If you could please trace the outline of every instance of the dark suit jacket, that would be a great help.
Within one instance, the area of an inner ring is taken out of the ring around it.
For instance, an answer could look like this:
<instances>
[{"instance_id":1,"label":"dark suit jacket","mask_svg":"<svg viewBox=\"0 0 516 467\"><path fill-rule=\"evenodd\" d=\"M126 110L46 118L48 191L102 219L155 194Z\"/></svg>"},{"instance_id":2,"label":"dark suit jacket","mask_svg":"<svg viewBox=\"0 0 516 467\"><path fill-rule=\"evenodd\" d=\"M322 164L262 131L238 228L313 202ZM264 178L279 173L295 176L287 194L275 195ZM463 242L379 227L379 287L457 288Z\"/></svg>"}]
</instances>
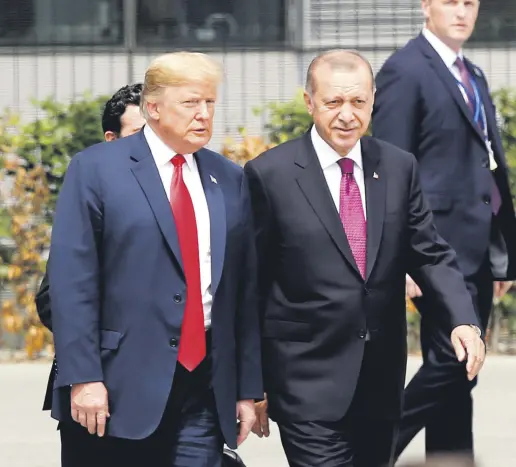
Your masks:
<instances>
[{"instance_id":1,"label":"dark suit jacket","mask_svg":"<svg viewBox=\"0 0 516 467\"><path fill-rule=\"evenodd\" d=\"M478 325L471 300L457 266L454 251L437 235L428 203L421 191L414 156L389 144L367 136L362 139L367 215L367 275L364 282L359 272L308 132L302 137L269 150L245 166L254 213L259 264L264 379L272 419L280 421L320 420L337 421L345 415L352 399L361 369L365 345L369 347L368 375L361 375L368 382L369 406L375 417L399 418L406 363L405 273L409 271L418 279L424 292L442 304L439 322L450 332L454 326L470 323ZM372 339L366 343L366 329Z\"/></svg>"},{"instance_id":2,"label":"dark suit jacket","mask_svg":"<svg viewBox=\"0 0 516 467\"><path fill-rule=\"evenodd\" d=\"M489 135L498 167L494 173L503 201L502 206L492 225L492 210L490 202L493 176L489 168L488 157L483 135L476 124L454 78L440 57L422 34L389 57L376 77L377 87L372 124L374 136L389 142L415 155L419 163L422 187L433 211L436 225L440 234L457 252L459 265L466 277L478 271L486 256L489 245L501 245L508 260L508 269L499 271L493 268L494 278L499 279L516 279L516 221L507 176L507 166L499 133L497 129L495 110L484 75L480 69L466 60L467 65L479 88L486 114Z\"/></svg>"},{"instance_id":3,"label":"dark suit jacket","mask_svg":"<svg viewBox=\"0 0 516 467\"><path fill-rule=\"evenodd\" d=\"M108 426L108 435L136 440L149 436L159 424L173 383L185 304L186 288L181 255L173 215L157 168L143 134L139 133L113 142L92 146L73 158L67 171L56 207L48 267L53 328L58 366L52 405L52 416L59 420L69 419L69 385L102 380L108 389L111 416ZM212 331L213 388L222 431L229 447L236 447L235 409L237 400L263 397L255 275L256 261L251 229L251 208L242 169L217 153L204 149L195 154L207 200L211 220L212 292Z\"/></svg>"},{"instance_id":4,"label":"dark suit jacket","mask_svg":"<svg viewBox=\"0 0 516 467\"><path fill-rule=\"evenodd\" d=\"M42 324L48 329L52 332L52 326L50 297L49 293L48 272L45 272L45 274L40 285L40 287L35 297L35 301L38 315Z\"/></svg>"}]
</instances>

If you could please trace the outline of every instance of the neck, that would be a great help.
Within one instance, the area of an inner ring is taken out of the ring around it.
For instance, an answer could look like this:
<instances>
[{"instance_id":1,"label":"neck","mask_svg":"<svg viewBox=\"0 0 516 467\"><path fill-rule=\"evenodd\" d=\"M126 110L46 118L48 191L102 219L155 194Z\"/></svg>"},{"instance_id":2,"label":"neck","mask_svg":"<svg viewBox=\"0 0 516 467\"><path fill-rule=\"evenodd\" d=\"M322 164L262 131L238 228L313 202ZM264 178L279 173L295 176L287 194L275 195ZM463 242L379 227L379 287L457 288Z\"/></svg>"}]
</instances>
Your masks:
<instances>
[{"instance_id":1,"label":"neck","mask_svg":"<svg viewBox=\"0 0 516 467\"><path fill-rule=\"evenodd\" d=\"M463 46L463 42L459 42L449 39L451 38L440 36L435 30L434 32L433 28L429 25L427 23L426 28L433 34L442 42L457 54L459 53Z\"/></svg>"},{"instance_id":2,"label":"neck","mask_svg":"<svg viewBox=\"0 0 516 467\"><path fill-rule=\"evenodd\" d=\"M172 151L177 154L182 154L182 152L176 150L167 137L167 135L159 128L159 124L158 126L155 121L149 120L147 124L153 131L164 144Z\"/></svg>"}]
</instances>

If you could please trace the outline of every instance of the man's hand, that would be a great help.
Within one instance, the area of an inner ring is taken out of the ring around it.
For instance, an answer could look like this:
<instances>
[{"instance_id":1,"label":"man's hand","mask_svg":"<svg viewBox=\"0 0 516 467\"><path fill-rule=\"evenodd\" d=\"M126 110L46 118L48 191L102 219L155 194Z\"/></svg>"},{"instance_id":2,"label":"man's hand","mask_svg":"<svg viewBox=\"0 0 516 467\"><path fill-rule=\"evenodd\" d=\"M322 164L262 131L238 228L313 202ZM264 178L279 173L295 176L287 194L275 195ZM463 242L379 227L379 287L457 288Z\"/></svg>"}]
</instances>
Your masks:
<instances>
[{"instance_id":1,"label":"man's hand","mask_svg":"<svg viewBox=\"0 0 516 467\"><path fill-rule=\"evenodd\" d=\"M237 417L239 421L239 432L237 440L237 446L240 446L246 439L256 421L255 405L253 400L245 400L237 402Z\"/></svg>"},{"instance_id":2,"label":"man's hand","mask_svg":"<svg viewBox=\"0 0 516 467\"><path fill-rule=\"evenodd\" d=\"M406 278L406 296L410 298L411 299L422 296L422 293L420 289L410 276L407 273Z\"/></svg>"},{"instance_id":3,"label":"man's hand","mask_svg":"<svg viewBox=\"0 0 516 467\"><path fill-rule=\"evenodd\" d=\"M457 327L452 331L451 340L457 357L460 362L464 361L467 355L467 362L466 369L468 377L470 381L476 377L483 365L485 357L485 346L482 340L475 330L475 329L467 325L462 325Z\"/></svg>"},{"instance_id":4,"label":"man's hand","mask_svg":"<svg viewBox=\"0 0 516 467\"><path fill-rule=\"evenodd\" d=\"M253 433L262 438L263 436L267 437L270 435L269 424L269 419L267 409L268 407L266 394L263 401L258 402L255 404L256 416L256 421L252 429Z\"/></svg>"},{"instance_id":5,"label":"man's hand","mask_svg":"<svg viewBox=\"0 0 516 467\"><path fill-rule=\"evenodd\" d=\"M494 297L496 300L500 300L509 290L512 287L513 283L512 281L495 281L494 284Z\"/></svg>"},{"instance_id":6,"label":"man's hand","mask_svg":"<svg viewBox=\"0 0 516 467\"><path fill-rule=\"evenodd\" d=\"M87 428L90 434L96 434L100 437L104 436L107 418L109 418L108 397L107 390L102 382L88 383L73 385L71 391L71 415L74 421L80 423L83 427Z\"/></svg>"}]
</instances>

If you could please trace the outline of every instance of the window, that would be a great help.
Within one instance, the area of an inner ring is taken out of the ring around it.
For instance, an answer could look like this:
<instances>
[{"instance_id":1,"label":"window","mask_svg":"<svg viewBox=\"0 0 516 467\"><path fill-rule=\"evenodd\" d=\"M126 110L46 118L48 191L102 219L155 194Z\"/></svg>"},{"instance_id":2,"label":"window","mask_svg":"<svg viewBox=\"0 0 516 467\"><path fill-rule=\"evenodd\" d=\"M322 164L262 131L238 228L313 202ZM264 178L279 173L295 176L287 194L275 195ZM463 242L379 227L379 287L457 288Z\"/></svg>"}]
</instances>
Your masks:
<instances>
[{"instance_id":1,"label":"window","mask_svg":"<svg viewBox=\"0 0 516 467\"><path fill-rule=\"evenodd\" d=\"M137 19L137 43L141 46L167 46L171 47L200 46L240 46L282 43L285 36L285 0L139 0Z\"/></svg>"},{"instance_id":2,"label":"window","mask_svg":"<svg viewBox=\"0 0 516 467\"><path fill-rule=\"evenodd\" d=\"M471 43L495 43L512 42L516 41L516 1L512 0L481 0L479 14L474 32L470 40Z\"/></svg>"},{"instance_id":3,"label":"window","mask_svg":"<svg viewBox=\"0 0 516 467\"><path fill-rule=\"evenodd\" d=\"M68 45L121 44L123 39L123 17L122 0L0 0L0 45L46 45L59 44Z\"/></svg>"}]
</instances>

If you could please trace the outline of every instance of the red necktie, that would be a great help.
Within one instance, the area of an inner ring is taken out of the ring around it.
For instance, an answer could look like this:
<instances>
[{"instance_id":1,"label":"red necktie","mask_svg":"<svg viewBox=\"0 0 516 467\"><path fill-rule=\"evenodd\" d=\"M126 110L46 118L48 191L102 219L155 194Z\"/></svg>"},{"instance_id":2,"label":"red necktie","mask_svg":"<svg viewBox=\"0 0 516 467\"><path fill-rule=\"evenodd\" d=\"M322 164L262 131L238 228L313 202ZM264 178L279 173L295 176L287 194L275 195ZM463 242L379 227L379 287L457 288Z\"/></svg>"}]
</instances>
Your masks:
<instances>
[{"instance_id":1,"label":"red necktie","mask_svg":"<svg viewBox=\"0 0 516 467\"><path fill-rule=\"evenodd\" d=\"M354 161L348 158L342 158L339 162L342 174L340 189L340 217L354 258L362 277L365 278L366 270L366 236L367 238L366 224L361 197L358 185L353 175Z\"/></svg>"},{"instance_id":2,"label":"red necktie","mask_svg":"<svg viewBox=\"0 0 516 467\"><path fill-rule=\"evenodd\" d=\"M189 192L183 180L183 165L186 161L183 155L178 154L171 159L174 166L174 172L172 177L170 193L170 202L176 225L185 275L187 291L186 298L186 304L184 312L179 349L178 360L187 370L192 371L201 363L206 354L206 340L204 324L204 316L201 292L199 254L197 227L194 208Z\"/></svg>"}]
</instances>

